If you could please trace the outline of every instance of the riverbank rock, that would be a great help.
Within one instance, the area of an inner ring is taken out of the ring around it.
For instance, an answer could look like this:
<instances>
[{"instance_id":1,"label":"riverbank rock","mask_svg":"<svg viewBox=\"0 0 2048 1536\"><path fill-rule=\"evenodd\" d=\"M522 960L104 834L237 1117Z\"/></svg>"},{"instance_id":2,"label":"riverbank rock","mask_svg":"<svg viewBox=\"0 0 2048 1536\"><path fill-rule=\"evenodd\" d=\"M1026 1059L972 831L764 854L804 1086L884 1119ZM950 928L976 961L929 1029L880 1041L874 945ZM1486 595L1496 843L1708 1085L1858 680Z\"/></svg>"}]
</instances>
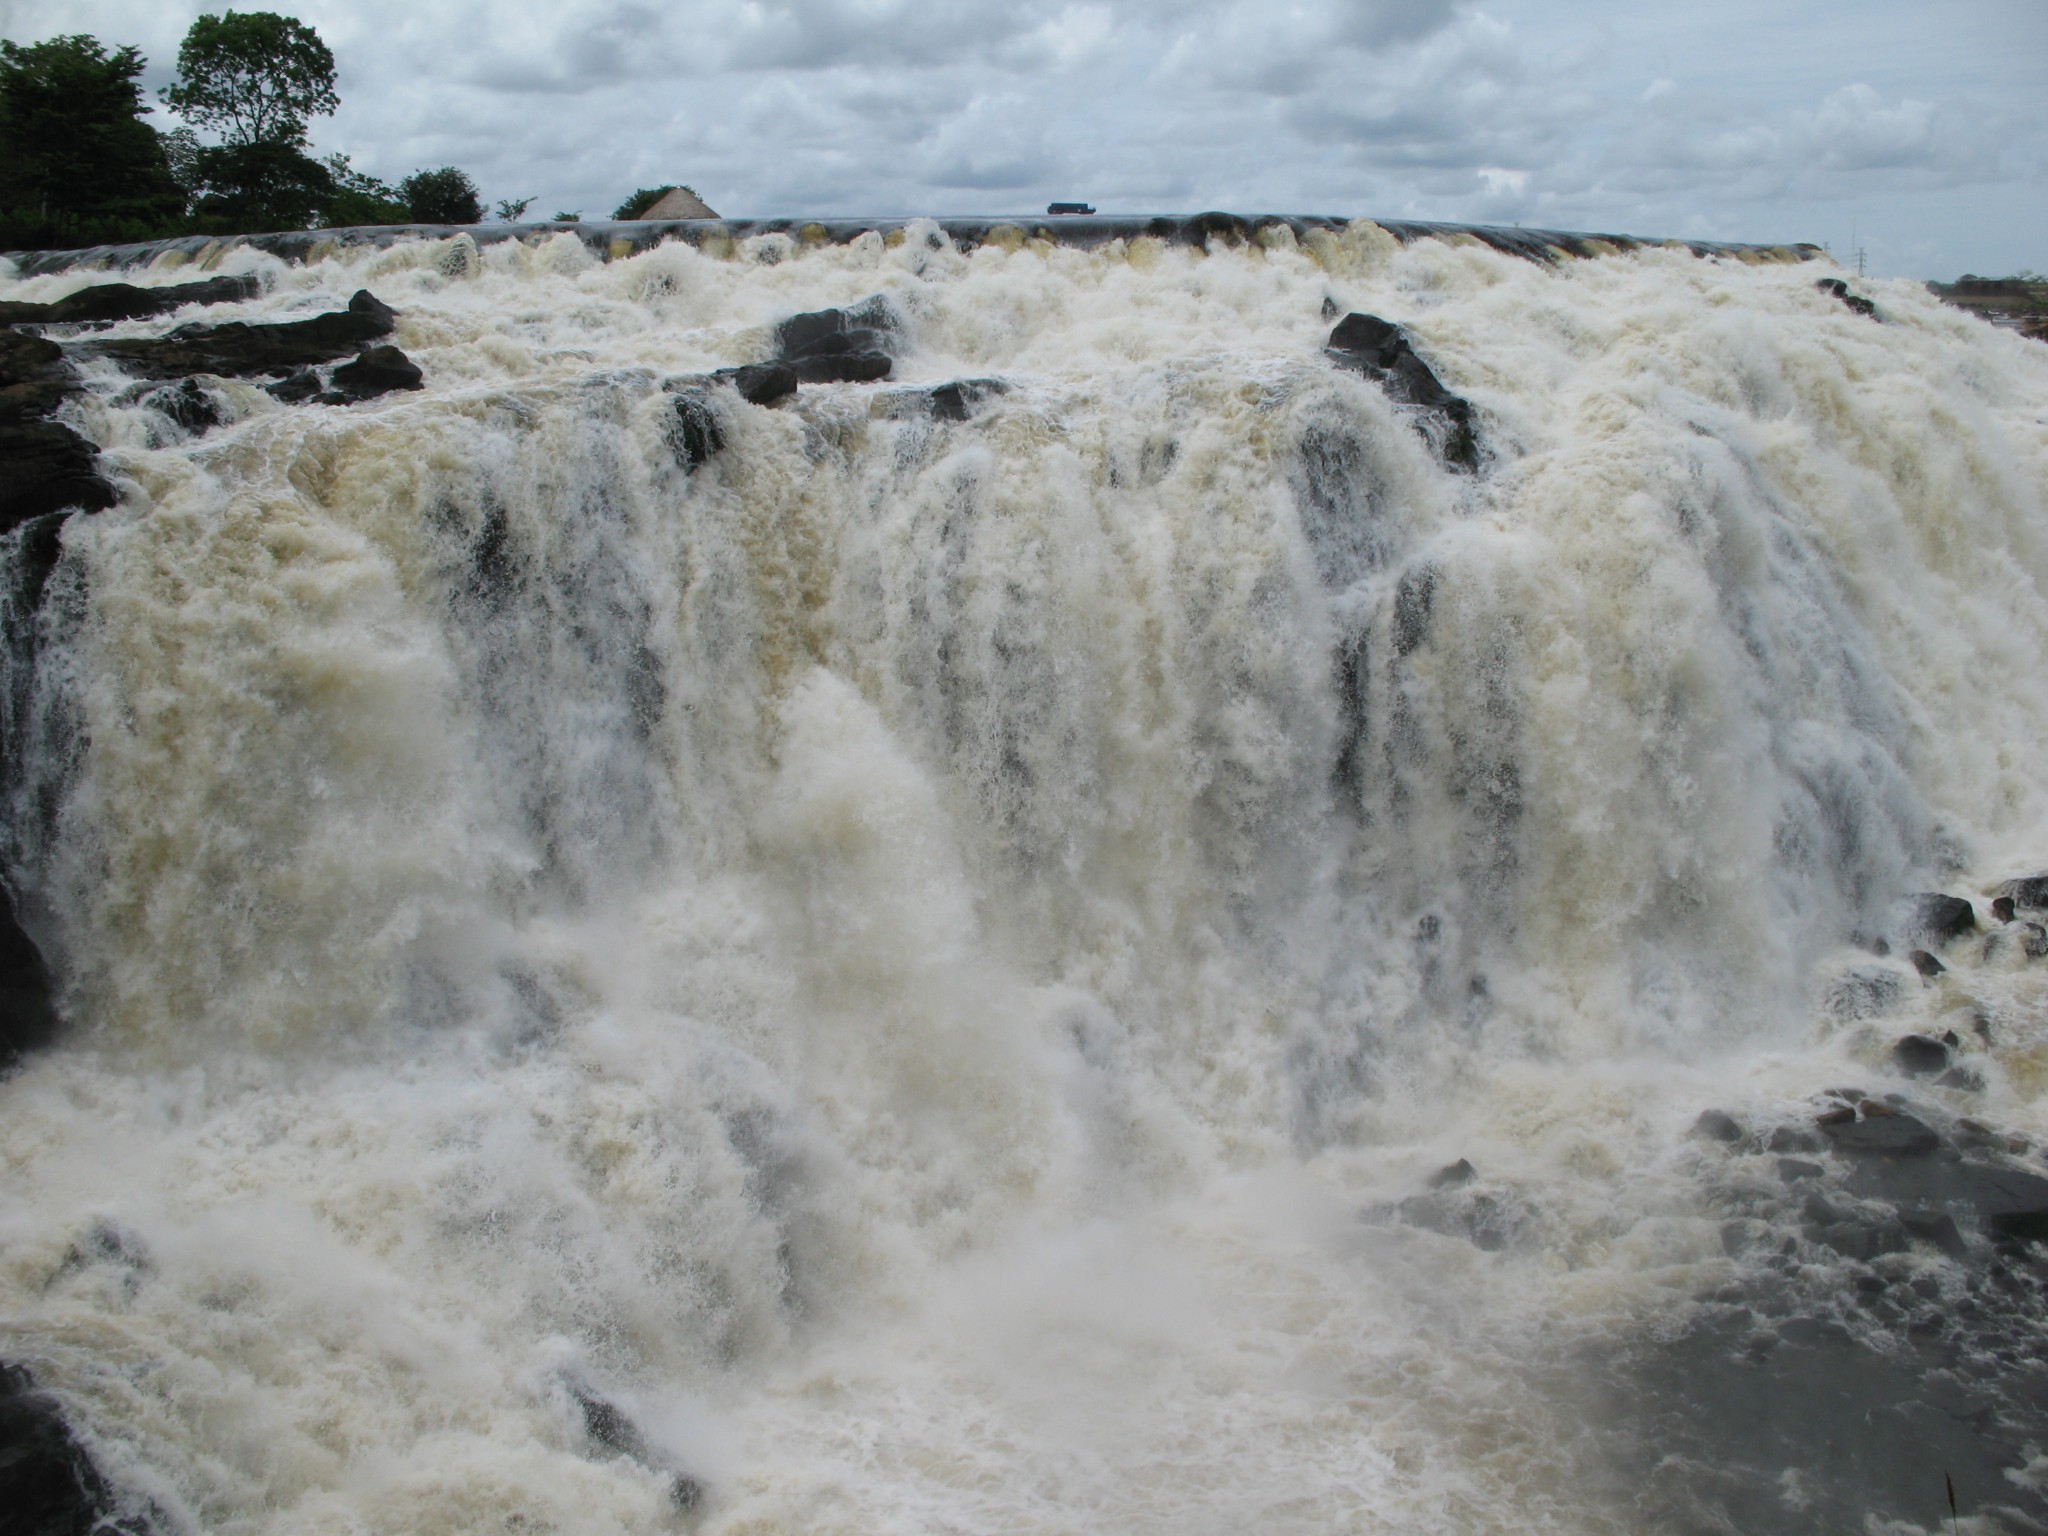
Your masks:
<instances>
[{"instance_id":1,"label":"riverbank rock","mask_svg":"<svg viewBox=\"0 0 2048 1536\"><path fill-rule=\"evenodd\" d=\"M1895 938L1906 943L1938 948L1979 929L1974 907L1968 900L1938 892L1915 892L1905 897L1893 907L1892 922Z\"/></svg>"},{"instance_id":2,"label":"riverbank rock","mask_svg":"<svg viewBox=\"0 0 2048 1536\"><path fill-rule=\"evenodd\" d=\"M1376 316L1355 312L1344 315L1330 334L1324 351L1338 367L1368 376L1397 401L1419 407L1435 421L1439 450L1446 462L1467 471L1477 470L1478 446L1470 403L1446 389L1416 351L1405 329Z\"/></svg>"},{"instance_id":3,"label":"riverbank rock","mask_svg":"<svg viewBox=\"0 0 2048 1536\"><path fill-rule=\"evenodd\" d=\"M165 314L187 305L240 302L260 296L262 281L253 275L220 276L194 283L152 288L116 283L89 286L48 304L17 301L0 302L0 325L104 324Z\"/></svg>"}]
</instances>

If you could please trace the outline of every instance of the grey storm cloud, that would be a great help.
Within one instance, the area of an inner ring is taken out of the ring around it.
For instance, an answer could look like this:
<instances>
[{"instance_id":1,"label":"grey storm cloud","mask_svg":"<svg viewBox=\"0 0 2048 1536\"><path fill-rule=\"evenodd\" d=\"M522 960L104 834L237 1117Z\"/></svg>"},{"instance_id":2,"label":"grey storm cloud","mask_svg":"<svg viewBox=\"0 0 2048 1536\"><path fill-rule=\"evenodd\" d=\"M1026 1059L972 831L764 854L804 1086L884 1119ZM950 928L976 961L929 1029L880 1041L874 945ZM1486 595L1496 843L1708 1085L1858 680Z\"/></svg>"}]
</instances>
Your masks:
<instances>
[{"instance_id":1,"label":"grey storm cloud","mask_svg":"<svg viewBox=\"0 0 2048 1536\"><path fill-rule=\"evenodd\" d=\"M427 165L461 164L495 197L602 214L635 187L684 180L728 214L1005 213L1073 197L1128 211L1293 209L1754 239L1847 237L1850 221L1937 275L2048 264L2048 134L2035 107L2048 83L2048 7L2035 0L1807 0L1724 0L1709 9L1612 0L1081 0L247 0L296 15L318 30L337 54L342 110L313 126L316 146L390 180ZM152 90L171 80L179 40L206 0L0 0L0 34L21 42L78 30L143 49Z\"/></svg>"}]
</instances>

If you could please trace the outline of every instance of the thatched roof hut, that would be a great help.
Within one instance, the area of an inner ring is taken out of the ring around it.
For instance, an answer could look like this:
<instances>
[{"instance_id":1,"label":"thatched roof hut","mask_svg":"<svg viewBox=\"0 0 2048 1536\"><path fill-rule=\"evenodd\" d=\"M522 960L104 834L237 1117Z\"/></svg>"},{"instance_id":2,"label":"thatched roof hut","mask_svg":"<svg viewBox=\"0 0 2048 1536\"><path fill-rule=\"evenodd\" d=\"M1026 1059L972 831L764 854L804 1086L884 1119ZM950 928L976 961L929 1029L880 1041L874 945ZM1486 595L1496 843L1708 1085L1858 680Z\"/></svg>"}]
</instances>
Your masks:
<instances>
[{"instance_id":1,"label":"thatched roof hut","mask_svg":"<svg viewBox=\"0 0 2048 1536\"><path fill-rule=\"evenodd\" d=\"M714 219L720 217L687 186L677 186L669 189L636 217L643 220L672 219Z\"/></svg>"}]
</instances>

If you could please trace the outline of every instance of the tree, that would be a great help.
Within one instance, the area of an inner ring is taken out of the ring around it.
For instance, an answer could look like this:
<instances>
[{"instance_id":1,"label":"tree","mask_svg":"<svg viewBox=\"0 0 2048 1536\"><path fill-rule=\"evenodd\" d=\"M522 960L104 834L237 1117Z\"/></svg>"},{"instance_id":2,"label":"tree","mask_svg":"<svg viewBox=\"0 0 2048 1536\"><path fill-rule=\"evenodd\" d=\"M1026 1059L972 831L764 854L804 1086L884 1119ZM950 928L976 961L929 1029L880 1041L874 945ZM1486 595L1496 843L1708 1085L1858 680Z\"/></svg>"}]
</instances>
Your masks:
<instances>
[{"instance_id":1,"label":"tree","mask_svg":"<svg viewBox=\"0 0 2048 1536\"><path fill-rule=\"evenodd\" d=\"M374 176L353 169L347 155L338 153L321 162L333 180L334 190L320 213L322 223L330 227L401 224L410 221L410 208L398 191Z\"/></svg>"},{"instance_id":2,"label":"tree","mask_svg":"<svg viewBox=\"0 0 2048 1536\"><path fill-rule=\"evenodd\" d=\"M510 223L519 221L534 200L531 196L523 199L501 199L494 207L495 216L500 222Z\"/></svg>"},{"instance_id":3,"label":"tree","mask_svg":"<svg viewBox=\"0 0 2048 1536\"><path fill-rule=\"evenodd\" d=\"M0 243L27 246L141 238L157 234L183 212L184 196L171 174L162 138L144 119L149 111L135 82L145 62L133 46L109 53L95 37L73 34L26 46L0 40L0 229Z\"/></svg>"},{"instance_id":4,"label":"tree","mask_svg":"<svg viewBox=\"0 0 2048 1536\"><path fill-rule=\"evenodd\" d=\"M271 140L203 147L198 153L199 195L194 210L207 228L220 232L251 233L297 230L309 227L337 193L332 173L291 144Z\"/></svg>"},{"instance_id":5,"label":"tree","mask_svg":"<svg viewBox=\"0 0 2048 1536\"><path fill-rule=\"evenodd\" d=\"M338 106L333 55L313 30L294 19L267 12L236 13L231 10L223 16L201 15L188 31L178 54L179 79L160 93L163 100L193 124L216 131L230 144L278 143L303 146L310 116L332 114Z\"/></svg>"},{"instance_id":6,"label":"tree","mask_svg":"<svg viewBox=\"0 0 2048 1536\"><path fill-rule=\"evenodd\" d=\"M445 166L437 169L417 171L399 184L398 193L408 208L413 222L436 224L475 224L483 221L483 209L477 186L466 173L453 166Z\"/></svg>"}]
</instances>

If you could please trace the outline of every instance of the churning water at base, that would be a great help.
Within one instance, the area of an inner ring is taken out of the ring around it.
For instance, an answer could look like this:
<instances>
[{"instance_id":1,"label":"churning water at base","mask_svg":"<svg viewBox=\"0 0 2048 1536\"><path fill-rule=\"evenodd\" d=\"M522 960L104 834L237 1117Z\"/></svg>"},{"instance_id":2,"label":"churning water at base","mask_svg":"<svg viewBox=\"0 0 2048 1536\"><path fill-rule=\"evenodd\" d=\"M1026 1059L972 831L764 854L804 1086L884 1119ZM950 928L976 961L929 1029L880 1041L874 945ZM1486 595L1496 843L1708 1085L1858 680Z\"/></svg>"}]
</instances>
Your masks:
<instances>
[{"instance_id":1,"label":"churning water at base","mask_svg":"<svg viewBox=\"0 0 2048 1536\"><path fill-rule=\"evenodd\" d=\"M1363 226L1239 249L954 249L934 228L813 251L771 235L720 259L677 245L599 265L577 244L416 243L291 267L248 251L267 319L332 308L362 285L393 306L427 390L354 407L284 406L246 383L212 385L233 420L196 439L100 377L69 417L109 451L125 504L66 524L61 563L11 624L9 868L65 981L70 1034L0 1086L0 1353L57 1392L127 1505L167 1532L1235 1533L1933 1530L1956 1471L1966 1531L2035 1530L2048 1477L2036 1306L1943 1364L1857 1310L1850 1275L1742 1181L1754 1159L1686 1134L1705 1107L1797 1134L1828 1087L1883 1089L1890 1040L1961 1027L1972 1077L1911 1090L1917 1115L1969 1115L2024 1151L2048 1136L2048 973L2009 947L1930 982L1857 946L1910 890L1985 891L2048 860L2048 351L1887 283L1873 322L1814 288L1815 269L1653 251L1546 267L1451 242L1399 246ZM691 468L665 381L767 356L778 318L881 294L902 322L891 381L806 387L776 410L717 395L722 447ZM1394 319L1477 415L1479 472L1445 467L1419 417L1320 350L1347 310ZM1964 1261L1902 1241L1885 1283L1957 1302ZM1963 1383L1903 1440L1856 1439L1943 1369ZM1773 1329L1812 1363L1745 1386L1731 1375ZM965 412L933 412L932 385L994 379ZM59 275L0 285L28 299L77 286Z\"/></svg>"}]
</instances>

